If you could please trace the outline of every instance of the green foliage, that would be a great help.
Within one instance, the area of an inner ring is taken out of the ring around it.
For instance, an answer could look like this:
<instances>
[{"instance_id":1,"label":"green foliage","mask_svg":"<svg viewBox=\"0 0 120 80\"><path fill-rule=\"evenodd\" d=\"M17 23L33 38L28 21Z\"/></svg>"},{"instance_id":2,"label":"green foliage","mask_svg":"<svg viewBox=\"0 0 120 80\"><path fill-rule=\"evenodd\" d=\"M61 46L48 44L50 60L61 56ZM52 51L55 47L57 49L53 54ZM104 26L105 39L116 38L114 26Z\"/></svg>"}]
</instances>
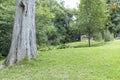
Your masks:
<instances>
[{"instance_id":1,"label":"green foliage","mask_svg":"<svg viewBox=\"0 0 120 80\"><path fill-rule=\"evenodd\" d=\"M106 43L107 41L111 41L111 35L109 31L107 30L105 34L105 39Z\"/></svg>"},{"instance_id":2,"label":"green foliage","mask_svg":"<svg viewBox=\"0 0 120 80\"><path fill-rule=\"evenodd\" d=\"M72 24L71 22L70 28L69 26L68 30L68 34L67 32L68 38L67 36L68 41L67 39L68 42L80 41L80 35L81 37L80 33L80 30L78 24L77 26L77 21L75 19Z\"/></svg>"},{"instance_id":3,"label":"green foliage","mask_svg":"<svg viewBox=\"0 0 120 80\"><path fill-rule=\"evenodd\" d=\"M62 44L58 46L57 49L64 49L69 48L69 45Z\"/></svg>"},{"instance_id":4,"label":"green foliage","mask_svg":"<svg viewBox=\"0 0 120 80\"><path fill-rule=\"evenodd\" d=\"M68 36L67 34L69 25L71 20L72 20L72 11L70 9L66 9L63 4L59 4L56 0L36 0L36 27L37 39L37 43L39 46L46 45L57 45L63 42L66 42L66 40ZM8 54L10 46L11 41L12 31L14 20L15 3L15 0L1 0L0 3L0 34L1 34L0 37L0 54L7 56L6 55Z\"/></svg>"},{"instance_id":5,"label":"green foliage","mask_svg":"<svg viewBox=\"0 0 120 80\"><path fill-rule=\"evenodd\" d=\"M37 42L40 46L41 45L44 43L44 44L48 41L47 37L48 39L47 33L50 32L49 30L50 29L52 32L52 30L54 31L53 27L52 26L51 21L54 17L54 14L52 13L51 12L49 4L48 6L49 2L48 0L42 0L44 1L38 0L36 2L36 23L37 37ZM48 30L47 28L48 28L49 28ZM51 29L50 28L52 28L52 29Z\"/></svg>"},{"instance_id":6,"label":"green foliage","mask_svg":"<svg viewBox=\"0 0 120 80\"><path fill-rule=\"evenodd\" d=\"M13 0L14 1L6 0L1 0L0 5L0 14L1 12L0 17L0 55L5 56L7 55L10 47L11 41L11 36L13 23L14 21L13 22L14 15L15 1Z\"/></svg>"},{"instance_id":7,"label":"green foliage","mask_svg":"<svg viewBox=\"0 0 120 80\"><path fill-rule=\"evenodd\" d=\"M100 32L98 33L93 34L93 39L96 41L102 41L102 34Z\"/></svg>"},{"instance_id":8,"label":"green foliage","mask_svg":"<svg viewBox=\"0 0 120 80\"><path fill-rule=\"evenodd\" d=\"M119 27L120 23L120 6L119 8L120 4L119 6L120 1L119 0L115 1L117 0L108 0L110 1L106 4L108 4L107 8L108 6L109 15L107 23L107 29L112 33L114 33L114 37L118 37L120 32L120 25Z\"/></svg>"},{"instance_id":9,"label":"green foliage","mask_svg":"<svg viewBox=\"0 0 120 80\"><path fill-rule=\"evenodd\" d=\"M36 13L36 21L37 29L36 27L37 31L37 43L40 45L46 44L47 45L56 45L61 43L66 42L67 37L68 39L67 35L68 29L70 22L72 19L72 11L70 9L66 9L63 4L58 4L58 2L54 0L48 0L50 1L46 0L42 1L41 0L37 0Z\"/></svg>"},{"instance_id":10,"label":"green foliage","mask_svg":"<svg viewBox=\"0 0 120 80\"><path fill-rule=\"evenodd\" d=\"M108 30L106 31L105 32L105 39L106 43L108 41L110 41L114 39L114 34L112 32L111 34L109 30Z\"/></svg>"},{"instance_id":11,"label":"green foliage","mask_svg":"<svg viewBox=\"0 0 120 80\"><path fill-rule=\"evenodd\" d=\"M106 15L105 10L106 12L106 6L105 1L99 0L98 1L94 0L90 1L92 0L81 0L80 6L79 7L80 11L79 16L79 20L80 28L83 29L88 32L89 29L91 34L92 33L93 33L102 29L104 29L105 25Z\"/></svg>"},{"instance_id":12,"label":"green foliage","mask_svg":"<svg viewBox=\"0 0 120 80\"><path fill-rule=\"evenodd\" d=\"M55 47L51 46L39 46L38 49L39 51L43 52L56 49Z\"/></svg>"},{"instance_id":13,"label":"green foliage","mask_svg":"<svg viewBox=\"0 0 120 80\"><path fill-rule=\"evenodd\" d=\"M57 32L58 32L60 36L57 38L60 38L60 42L64 43L69 41L69 39L68 39L70 35L69 34L69 28L71 24L70 24L73 20L73 15L72 10L68 9L67 9L63 6L60 5L57 9L56 7L54 14L55 12L56 15L53 21L54 23L55 28L56 26Z\"/></svg>"},{"instance_id":14,"label":"green foliage","mask_svg":"<svg viewBox=\"0 0 120 80\"><path fill-rule=\"evenodd\" d=\"M92 35L97 32L99 32L103 30L104 30L105 26L106 16L106 6L105 1L101 0L81 0L79 7L79 18L78 16L79 20L78 18L79 21L80 29L82 33L83 34L87 34L88 36L89 41L90 42L90 38L94 36ZM90 47L90 43L89 44Z\"/></svg>"}]
</instances>

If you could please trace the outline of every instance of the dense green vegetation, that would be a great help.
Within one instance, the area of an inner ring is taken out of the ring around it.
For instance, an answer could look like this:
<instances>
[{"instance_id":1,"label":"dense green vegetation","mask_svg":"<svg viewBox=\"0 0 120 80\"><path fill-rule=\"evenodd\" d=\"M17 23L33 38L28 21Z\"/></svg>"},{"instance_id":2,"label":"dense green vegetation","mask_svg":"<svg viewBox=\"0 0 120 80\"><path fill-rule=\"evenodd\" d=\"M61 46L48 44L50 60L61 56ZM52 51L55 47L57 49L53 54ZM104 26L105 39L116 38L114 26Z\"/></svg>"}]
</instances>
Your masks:
<instances>
[{"instance_id":1,"label":"dense green vegetation","mask_svg":"<svg viewBox=\"0 0 120 80\"><path fill-rule=\"evenodd\" d=\"M12 30L13 26L12 28L14 22L13 18L14 20L14 16L13 15L15 6L14 1L7 0L9 1L5 0L1 0L0 3L0 14L1 12L0 17L0 55L3 54L1 55L6 56L8 53L9 49L7 48L10 48L11 40Z\"/></svg>"},{"instance_id":2,"label":"dense green vegetation","mask_svg":"<svg viewBox=\"0 0 120 80\"><path fill-rule=\"evenodd\" d=\"M14 65L14 67L7 67L1 70L0 71L0 79L3 80L25 80L34 80L32 79L39 80L95 80L119 80L120 78L119 66L120 66L119 62L120 60L120 44L120 40L114 40L116 41L109 42L101 46L88 48L90 47L82 48L73 48L54 50L43 52L38 51L38 55L37 58L32 61L28 62L29 61L25 60L18 65ZM79 45L80 43L76 42L78 43L69 43L69 45ZM84 44L84 41L83 43L80 44Z\"/></svg>"},{"instance_id":3,"label":"dense green vegetation","mask_svg":"<svg viewBox=\"0 0 120 80\"><path fill-rule=\"evenodd\" d=\"M73 13L72 9L68 9L64 7L63 2L62 0L59 4L56 0L36 0L36 22L37 38L37 43L39 46L46 45L59 45L57 44L68 42L73 40L71 39L73 35L71 35L72 31L70 25L73 19ZM0 0L0 12L3 14L0 14L0 45L0 54L3 54L1 55L6 56L8 53L10 46L11 40L11 36L13 27L13 23L15 7L15 1L7 0L6 1L2 0L1 2Z\"/></svg>"},{"instance_id":4,"label":"dense green vegetation","mask_svg":"<svg viewBox=\"0 0 120 80\"><path fill-rule=\"evenodd\" d=\"M78 16L80 28L82 34L87 34L88 36L89 42L89 46L91 46L90 41L91 37L93 37L93 35L97 33L97 34L99 33L103 33L103 32L105 28L106 14L106 6L105 1L101 0L81 0L81 2L79 6L80 11L79 18ZM83 29L83 33L82 31Z\"/></svg>"},{"instance_id":5,"label":"dense green vegetation","mask_svg":"<svg viewBox=\"0 0 120 80\"><path fill-rule=\"evenodd\" d=\"M80 41L82 35L86 35L87 38L88 36L89 42L89 47L90 45L90 40L93 39L97 41L106 40L104 41L109 41L113 39L114 37L118 37L119 35L120 30L119 26L120 22L120 12L119 14L120 9L119 4L118 6L119 1L113 0L97 0L99 1L93 0L81 0L80 5L79 3L78 9L72 9L64 7L64 1L61 0L59 3L55 0L36 0L36 20L37 40L37 45L41 47L50 45L54 46L55 45L67 43L69 42ZM8 54L11 42L11 38L14 19L15 4L15 0L1 0L0 3L0 13L1 11L0 18L0 46L0 53L2 56L6 56Z\"/></svg>"},{"instance_id":6,"label":"dense green vegetation","mask_svg":"<svg viewBox=\"0 0 120 80\"><path fill-rule=\"evenodd\" d=\"M36 37L38 53L36 58L31 61L29 61L25 59L19 63L12 66L5 67L1 69L0 69L0 79L3 80L59 80L119 80L120 78L120 74L119 70L120 70L119 64L120 60L120 39L120 0L80 0L80 4L78 4L78 8L77 9L73 9L65 7L64 2L64 0L60 0L59 2L56 0L36 0L36 14L35 12L36 18L35 22L36 24ZM14 15L16 0L0 0L0 65L1 63L2 64L9 52L10 47L11 43L14 20L15 15Z\"/></svg>"}]
</instances>

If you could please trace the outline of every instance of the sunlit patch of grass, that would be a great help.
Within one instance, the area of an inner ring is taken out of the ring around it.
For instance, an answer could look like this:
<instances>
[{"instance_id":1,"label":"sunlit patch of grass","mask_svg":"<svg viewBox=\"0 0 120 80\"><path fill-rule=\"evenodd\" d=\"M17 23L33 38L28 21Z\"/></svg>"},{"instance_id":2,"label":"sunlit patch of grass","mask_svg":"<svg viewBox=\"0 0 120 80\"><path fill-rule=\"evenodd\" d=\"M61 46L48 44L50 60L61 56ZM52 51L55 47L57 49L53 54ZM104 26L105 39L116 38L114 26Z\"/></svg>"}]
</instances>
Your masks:
<instances>
[{"instance_id":1,"label":"sunlit patch of grass","mask_svg":"<svg viewBox=\"0 0 120 80\"><path fill-rule=\"evenodd\" d=\"M120 41L118 40L114 40L116 41L109 42L104 45L103 45L96 47L90 47L92 48L86 47L82 48L77 48L57 49L52 50L43 52L39 51L38 52L37 58L32 60L33 61L28 61L26 60L23 62L21 64L3 68L4 69L0 70L0 80L120 80ZM69 45L75 45L75 46L80 43L79 42L75 43L69 43Z\"/></svg>"}]
</instances>

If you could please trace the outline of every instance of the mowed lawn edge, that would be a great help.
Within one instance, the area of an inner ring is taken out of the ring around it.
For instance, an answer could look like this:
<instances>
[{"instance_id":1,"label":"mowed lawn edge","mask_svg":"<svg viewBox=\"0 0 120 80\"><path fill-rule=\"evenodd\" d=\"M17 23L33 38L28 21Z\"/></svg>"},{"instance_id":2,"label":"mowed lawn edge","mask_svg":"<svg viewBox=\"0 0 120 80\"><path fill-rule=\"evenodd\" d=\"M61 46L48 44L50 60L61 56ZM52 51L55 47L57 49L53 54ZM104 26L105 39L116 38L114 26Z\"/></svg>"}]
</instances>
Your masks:
<instances>
[{"instance_id":1,"label":"mowed lawn edge","mask_svg":"<svg viewBox=\"0 0 120 80\"><path fill-rule=\"evenodd\" d=\"M12 66L8 67L4 67L6 68L0 70L0 79L3 80L25 80L119 80L120 78L120 44L120 40L115 40L113 41L101 46L94 47L88 48L90 47L78 48L72 48L53 50L43 52L39 51L38 52L37 58L29 62L26 60L25 60L19 64Z\"/></svg>"}]
</instances>

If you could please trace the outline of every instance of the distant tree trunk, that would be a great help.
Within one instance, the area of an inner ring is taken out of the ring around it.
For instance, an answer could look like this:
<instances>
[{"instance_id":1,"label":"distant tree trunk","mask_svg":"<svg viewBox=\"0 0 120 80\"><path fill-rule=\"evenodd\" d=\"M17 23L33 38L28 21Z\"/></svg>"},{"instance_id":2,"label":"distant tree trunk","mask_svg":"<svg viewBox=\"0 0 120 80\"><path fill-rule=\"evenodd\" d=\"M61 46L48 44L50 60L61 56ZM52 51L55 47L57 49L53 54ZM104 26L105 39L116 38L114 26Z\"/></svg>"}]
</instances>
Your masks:
<instances>
[{"instance_id":1,"label":"distant tree trunk","mask_svg":"<svg viewBox=\"0 0 120 80\"><path fill-rule=\"evenodd\" d=\"M113 33L114 34L114 38L118 37L117 36L116 34L117 34L115 30Z\"/></svg>"},{"instance_id":2,"label":"distant tree trunk","mask_svg":"<svg viewBox=\"0 0 120 80\"><path fill-rule=\"evenodd\" d=\"M79 36L79 40L81 43L81 33Z\"/></svg>"},{"instance_id":3,"label":"distant tree trunk","mask_svg":"<svg viewBox=\"0 0 120 80\"><path fill-rule=\"evenodd\" d=\"M36 50L37 52L36 45L36 38L35 23L35 0L17 0L16 3L15 19L14 24L13 34L11 46L9 53L5 62L3 63L6 65L13 65L14 63L18 63L22 60L27 57L30 60L36 56Z\"/></svg>"},{"instance_id":4,"label":"distant tree trunk","mask_svg":"<svg viewBox=\"0 0 120 80\"><path fill-rule=\"evenodd\" d=\"M88 46L91 47L91 40L90 42L91 38L91 33L90 26L87 25L88 37Z\"/></svg>"},{"instance_id":5,"label":"distant tree trunk","mask_svg":"<svg viewBox=\"0 0 120 80\"><path fill-rule=\"evenodd\" d=\"M91 37L89 32L88 34L88 41L89 47L91 47L91 43L90 39Z\"/></svg>"},{"instance_id":6,"label":"distant tree trunk","mask_svg":"<svg viewBox=\"0 0 120 80\"><path fill-rule=\"evenodd\" d=\"M104 31L101 31L102 38L104 41L105 35Z\"/></svg>"}]
</instances>

